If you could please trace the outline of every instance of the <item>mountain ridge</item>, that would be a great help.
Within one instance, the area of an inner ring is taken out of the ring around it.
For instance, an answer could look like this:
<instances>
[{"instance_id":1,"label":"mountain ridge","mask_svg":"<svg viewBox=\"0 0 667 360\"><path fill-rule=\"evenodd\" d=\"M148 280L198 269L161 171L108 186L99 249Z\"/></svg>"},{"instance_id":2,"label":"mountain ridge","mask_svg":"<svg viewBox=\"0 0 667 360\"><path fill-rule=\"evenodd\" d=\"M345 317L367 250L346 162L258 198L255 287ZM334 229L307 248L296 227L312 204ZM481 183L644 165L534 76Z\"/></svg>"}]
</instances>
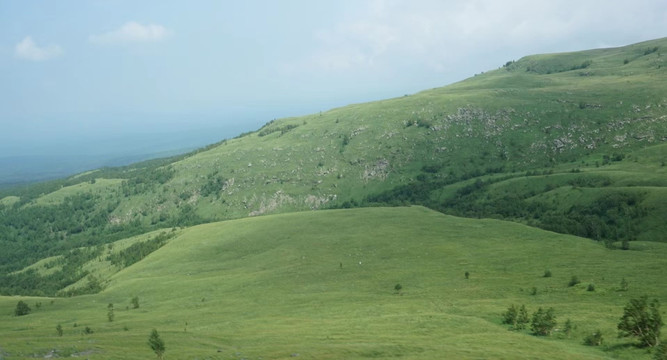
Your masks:
<instances>
[{"instance_id":1,"label":"mountain ridge","mask_svg":"<svg viewBox=\"0 0 667 360\"><path fill-rule=\"evenodd\" d=\"M665 140L667 136L667 78L661 51L667 47L667 37L620 48L528 56L494 70L451 85L393 99L346 106L315 114L271 121L259 129L182 156L123 167L96 171L14 192L3 190L0 210L4 221L0 226L3 270L16 271L47 256L61 254L77 247L102 244L161 228L184 227L200 223L285 212L344 207L418 204L459 216L500 218L595 239L611 247L625 247L635 240L664 241L665 224L659 223L665 212ZM13 246L19 240L25 247Z\"/></svg>"}]
</instances>

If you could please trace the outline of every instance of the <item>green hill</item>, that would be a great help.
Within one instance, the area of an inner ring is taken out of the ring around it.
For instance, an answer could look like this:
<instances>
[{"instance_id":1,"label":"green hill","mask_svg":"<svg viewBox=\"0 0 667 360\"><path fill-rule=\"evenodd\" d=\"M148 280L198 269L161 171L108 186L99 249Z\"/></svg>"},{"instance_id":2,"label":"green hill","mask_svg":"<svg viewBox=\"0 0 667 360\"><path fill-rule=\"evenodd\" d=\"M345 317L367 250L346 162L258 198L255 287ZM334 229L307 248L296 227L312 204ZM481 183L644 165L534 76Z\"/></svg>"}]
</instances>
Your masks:
<instances>
[{"instance_id":1,"label":"green hill","mask_svg":"<svg viewBox=\"0 0 667 360\"><path fill-rule=\"evenodd\" d=\"M166 358L219 359L356 359L491 358L524 359L650 359L646 350L633 347L631 339L618 339L616 327L628 300L647 294L665 303L667 296L663 273L667 265L667 243L637 242L632 251L612 251L589 240L561 235L510 222L456 218L420 207L335 210L274 215L201 225L184 230L146 258L107 278L109 286L98 294L64 298L0 297L0 353L5 359L81 356L92 359L145 359L154 356L146 343L151 330L156 328L167 346ZM513 331L501 322L503 312L512 305L525 305L530 313L553 306L558 324L550 337L532 336L529 330ZM603 333L604 346L583 346L583 339L598 329ZM34 311L26 316L12 316L18 300L25 300ZM574 274L582 283L571 288L567 285ZM114 308L114 322L108 322L108 304ZM626 292L618 289L623 278L630 284ZM568 336L564 326L569 318L574 328ZM140 307L135 309L130 300L137 296ZM64 334L59 337L55 327L60 324ZM587 291L588 284L594 284L595 291ZM552 277L542 276L549 269Z\"/></svg>"},{"instance_id":2,"label":"green hill","mask_svg":"<svg viewBox=\"0 0 667 360\"><path fill-rule=\"evenodd\" d=\"M49 256L64 256L77 247L105 244L151 231L244 217L316 209L418 204L452 215L505 219L555 231L588 237L605 243L609 248L632 248L635 241L665 241L667 207L665 170L667 129L667 70L663 66L667 37L625 47L558 54L528 56L462 82L404 97L334 109L313 115L271 121L258 130L179 157L90 172L67 179L1 192L0 200L0 294L53 294L86 277L87 271L78 270L46 279L36 271L13 273ZM88 260L75 253L72 265Z\"/></svg>"}]
</instances>

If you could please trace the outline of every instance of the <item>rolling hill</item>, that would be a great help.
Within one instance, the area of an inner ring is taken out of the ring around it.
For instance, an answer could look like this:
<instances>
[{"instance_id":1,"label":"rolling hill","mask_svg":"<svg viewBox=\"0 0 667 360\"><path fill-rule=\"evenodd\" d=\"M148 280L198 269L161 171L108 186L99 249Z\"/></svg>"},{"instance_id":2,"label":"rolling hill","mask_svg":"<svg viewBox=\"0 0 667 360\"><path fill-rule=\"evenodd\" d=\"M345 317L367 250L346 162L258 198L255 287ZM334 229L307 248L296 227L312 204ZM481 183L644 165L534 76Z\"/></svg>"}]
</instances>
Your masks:
<instances>
[{"instance_id":1,"label":"rolling hill","mask_svg":"<svg viewBox=\"0 0 667 360\"><path fill-rule=\"evenodd\" d=\"M106 288L98 294L64 298L0 297L0 353L6 359L82 356L92 359L143 359L154 356L146 343L151 330L157 328L167 347L166 358L231 359L357 359L490 358L533 359L633 359L652 358L644 349L631 347L632 339L616 338L616 325L628 300L646 294L665 302L667 294L662 274L667 265L667 244L655 242L638 242L632 251L613 251L578 237L561 235L510 222L452 217L421 207L395 207L303 212L235 220L196 226L178 232L168 243L141 261L105 277ZM554 308L558 324L555 333L549 337L532 336L529 330L512 330L501 322L503 312L512 305L525 305L532 315L539 308ZM604 346L583 346L583 338L599 329L604 336ZM19 317L11 315L18 300L25 300L33 309L32 313ZM98 275L113 267L102 255L91 262ZM582 284L567 287L572 275L578 276ZM108 322L108 304L113 304L115 318ZM574 329L567 335L564 325L569 318ZM129 245L115 243L111 253ZM624 278L629 285L625 292L619 287ZM134 308L130 299L138 297L139 308ZM594 284L595 291L587 291L588 284ZM553 274L544 278L545 269ZM55 329L61 324L62 336Z\"/></svg>"},{"instance_id":2,"label":"rolling hill","mask_svg":"<svg viewBox=\"0 0 667 360\"><path fill-rule=\"evenodd\" d=\"M394 99L339 108L312 115L270 121L262 128L179 157L157 160L120 168L106 168L57 181L1 191L0 200L0 293L53 295L86 277L87 271L61 272L45 277L27 267L49 256L64 256L72 269L91 258L71 251L83 246L97 246L160 229L180 228L213 221L317 209L419 204L452 215L503 219L598 240L611 248L632 248L636 241L664 241L666 208L665 175L667 124L667 73L663 64L667 39L659 39L624 47L567 53L528 56L458 83Z\"/></svg>"}]
</instances>

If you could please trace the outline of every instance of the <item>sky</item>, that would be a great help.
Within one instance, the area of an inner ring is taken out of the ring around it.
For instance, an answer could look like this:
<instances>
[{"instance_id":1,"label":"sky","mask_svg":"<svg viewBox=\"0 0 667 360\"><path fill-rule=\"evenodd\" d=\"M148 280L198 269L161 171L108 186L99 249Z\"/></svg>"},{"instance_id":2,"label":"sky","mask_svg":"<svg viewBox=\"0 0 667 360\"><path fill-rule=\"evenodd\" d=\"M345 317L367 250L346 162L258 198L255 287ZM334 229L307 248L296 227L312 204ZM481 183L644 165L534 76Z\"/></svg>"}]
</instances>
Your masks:
<instances>
[{"instance_id":1,"label":"sky","mask_svg":"<svg viewBox=\"0 0 667 360\"><path fill-rule=\"evenodd\" d=\"M128 151L161 151L209 144L256 128L275 118L308 114L350 104L401 96L459 81L526 55L619 46L667 36L667 3L663 0L561 0L473 0L461 1L439 0L376 1L354 0L327 1L307 0L257 1L85 0L0 0L0 158L21 155L98 153Z\"/></svg>"}]
</instances>

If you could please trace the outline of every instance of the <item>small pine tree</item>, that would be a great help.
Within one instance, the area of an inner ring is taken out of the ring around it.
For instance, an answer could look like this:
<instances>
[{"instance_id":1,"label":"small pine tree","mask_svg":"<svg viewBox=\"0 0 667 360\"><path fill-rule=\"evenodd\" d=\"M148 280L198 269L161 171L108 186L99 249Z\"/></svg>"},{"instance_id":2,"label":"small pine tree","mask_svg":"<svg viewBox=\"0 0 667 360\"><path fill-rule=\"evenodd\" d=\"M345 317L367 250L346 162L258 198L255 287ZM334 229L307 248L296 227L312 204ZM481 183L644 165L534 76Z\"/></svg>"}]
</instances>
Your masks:
<instances>
[{"instance_id":1,"label":"small pine tree","mask_svg":"<svg viewBox=\"0 0 667 360\"><path fill-rule=\"evenodd\" d=\"M465 279L469 279L470 274L467 270L464 275L465 277Z\"/></svg>"},{"instance_id":2,"label":"small pine tree","mask_svg":"<svg viewBox=\"0 0 667 360\"><path fill-rule=\"evenodd\" d=\"M398 283L397 283L394 288L395 292L400 294L401 288L402 290L402 285Z\"/></svg>"},{"instance_id":3,"label":"small pine tree","mask_svg":"<svg viewBox=\"0 0 667 360\"><path fill-rule=\"evenodd\" d=\"M59 336L63 336L63 329L61 324L58 324L56 327L56 331L58 335Z\"/></svg>"},{"instance_id":4,"label":"small pine tree","mask_svg":"<svg viewBox=\"0 0 667 360\"><path fill-rule=\"evenodd\" d=\"M552 277L552 272L548 269L546 270L545 271L543 277L547 278Z\"/></svg>"},{"instance_id":5,"label":"small pine tree","mask_svg":"<svg viewBox=\"0 0 667 360\"><path fill-rule=\"evenodd\" d=\"M591 292L595 291L595 287L594 284L589 284L587 287L587 291Z\"/></svg>"},{"instance_id":6,"label":"small pine tree","mask_svg":"<svg viewBox=\"0 0 667 360\"><path fill-rule=\"evenodd\" d=\"M166 349L165 346L164 342L160 337L156 329L153 329L149 338L148 343L150 347L156 354L158 359L163 359L163 356Z\"/></svg>"},{"instance_id":7,"label":"small pine tree","mask_svg":"<svg viewBox=\"0 0 667 360\"><path fill-rule=\"evenodd\" d=\"M620 283L620 290L623 291L627 291L629 287L629 284L625 278L622 278L621 282Z\"/></svg>"},{"instance_id":8,"label":"small pine tree","mask_svg":"<svg viewBox=\"0 0 667 360\"><path fill-rule=\"evenodd\" d=\"M28 304L21 300L17 303L17 305L14 312L16 316L23 316L28 314L31 312L31 308L28 305Z\"/></svg>"},{"instance_id":9,"label":"small pine tree","mask_svg":"<svg viewBox=\"0 0 667 360\"><path fill-rule=\"evenodd\" d=\"M557 324L553 308L549 308L549 309L545 311L540 307L537 312L533 314L531 325L531 329L535 335L542 336L549 336Z\"/></svg>"},{"instance_id":10,"label":"small pine tree","mask_svg":"<svg viewBox=\"0 0 667 360\"><path fill-rule=\"evenodd\" d=\"M572 287L580 283L580 281L576 275L573 275L570 280L568 284L568 287Z\"/></svg>"}]
</instances>

